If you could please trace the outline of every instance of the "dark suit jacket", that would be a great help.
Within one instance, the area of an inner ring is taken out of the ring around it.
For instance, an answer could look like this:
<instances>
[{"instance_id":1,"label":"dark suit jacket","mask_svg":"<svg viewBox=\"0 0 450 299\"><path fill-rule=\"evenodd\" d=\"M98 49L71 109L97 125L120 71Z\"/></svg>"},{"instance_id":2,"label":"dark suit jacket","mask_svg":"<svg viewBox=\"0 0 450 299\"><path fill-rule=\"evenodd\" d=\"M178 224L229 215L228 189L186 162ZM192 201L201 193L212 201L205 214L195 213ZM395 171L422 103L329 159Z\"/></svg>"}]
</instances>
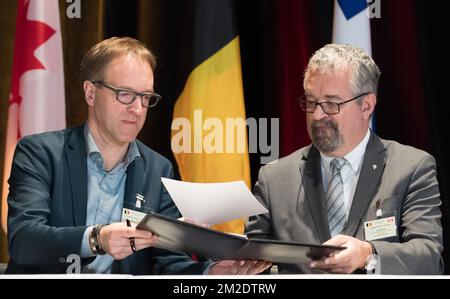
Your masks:
<instances>
[{"instance_id":1,"label":"dark suit jacket","mask_svg":"<svg viewBox=\"0 0 450 299\"><path fill-rule=\"evenodd\" d=\"M65 273L68 264L63 261L71 254L79 254L83 235L86 228L87 188L87 161L83 127L79 127L53 132L33 135L22 138L16 148L9 180L10 188L8 198L8 234L10 259L6 273ZM150 211L174 217L179 217L179 212L161 182L161 177L173 177L172 163L137 140L138 148L141 156L128 166L124 204L128 202L134 206L136 193L144 194L145 200L141 210L146 212ZM123 260L113 262L112 273L145 274L201 274L208 263L195 263L187 255L154 248L149 248L138 252ZM82 264L90 263L93 259L82 259Z\"/></svg>"},{"instance_id":2,"label":"dark suit jacket","mask_svg":"<svg viewBox=\"0 0 450 299\"><path fill-rule=\"evenodd\" d=\"M381 261L381 272L389 274L440 274L443 270L443 263L441 253L443 249L439 189L436 177L436 167L434 158L425 152L393 141L382 140L372 132L367 146L359 178L350 210L347 224L342 234L352 236L364 241L364 222L376 219L376 201L381 200L383 212L396 212L397 237L389 240L377 240L373 242ZM248 221L246 231L249 237L268 238L287 241L320 244L331 238L324 202L324 192L321 173L320 154L316 148L310 145L295 152L288 156L261 168L254 192L256 196L269 211L269 213L252 217ZM315 272L305 265L279 265L279 272L284 273L308 273Z\"/></svg>"}]
</instances>

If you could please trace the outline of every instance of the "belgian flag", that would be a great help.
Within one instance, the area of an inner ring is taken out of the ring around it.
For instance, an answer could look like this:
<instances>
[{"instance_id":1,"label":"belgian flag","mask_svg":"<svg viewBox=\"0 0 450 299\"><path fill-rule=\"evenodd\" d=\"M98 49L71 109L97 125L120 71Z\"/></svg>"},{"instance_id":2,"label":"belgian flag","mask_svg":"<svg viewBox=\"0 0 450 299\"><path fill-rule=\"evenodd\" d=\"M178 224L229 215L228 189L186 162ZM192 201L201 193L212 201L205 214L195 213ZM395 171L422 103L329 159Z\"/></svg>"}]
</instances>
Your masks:
<instances>
[{"instance_id":1,"label":"belgian flag","mask_svg":"<svg viewBox=\"0 0 450 299\"><path fill-rule=\"evenodd\" d=\"M187 27L191 37L185 40L182 50L189 54L191 61L188 75L181 92L176 101L173 114L172 131L172 149L179 168L180 175L182 180L192 182L224 182L238 180L243 180L250 187L250 173L243 88L241 66L239 37L237 33L234 6L233 1L225 0L198 0L190 2L189 14ZM238 233L243 233L244 218L213 226L216 230ZM210 198L213 204L214 198Z\"/></svg>"}]
</instances>

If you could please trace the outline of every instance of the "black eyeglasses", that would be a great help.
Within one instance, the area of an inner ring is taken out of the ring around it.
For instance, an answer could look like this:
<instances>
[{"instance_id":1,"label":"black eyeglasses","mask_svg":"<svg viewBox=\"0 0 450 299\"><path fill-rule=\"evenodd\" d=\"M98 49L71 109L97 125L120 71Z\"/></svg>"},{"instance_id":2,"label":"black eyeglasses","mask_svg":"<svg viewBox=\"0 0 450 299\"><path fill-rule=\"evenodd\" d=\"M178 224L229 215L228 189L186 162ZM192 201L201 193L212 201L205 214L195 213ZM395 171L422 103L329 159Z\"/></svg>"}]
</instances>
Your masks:
<instances>
[{"instance_id":1,"label":"black eyeglasses","mask_svg":"<svg viewBox=\"0 0 450 299\"><path fill-rule=\"evenodd\" d=\"M126 89L122 89L114 87L101 81L90 81L94 84L97 84L107 88L116 93L116 100L124 104L128 105L134 102L138 95L141 99L142 106L147 108L156 106L156 105L161 98L161 96L155 93L140 93L130 90Z\"/></svg>"},{"instance_id":2,"label":"black eyeglasses","mask_svg":"<svg viewBox=\"0 0 450 299\"><path fill-rule=\"evenodd\" d=\"M366 92L359 95L348 100L341 102L329 102L331 101L321 102L309 100L307 95L303 95L299 100L300 105L303 111L307 113L314 113L316 109L317 106L320 106L323 111L328 115L332 115L337 114L340 112L340 106L346 103L350 102L359 98L366 95L370 94L370 92Z\"/></svg>"}]
</instances>

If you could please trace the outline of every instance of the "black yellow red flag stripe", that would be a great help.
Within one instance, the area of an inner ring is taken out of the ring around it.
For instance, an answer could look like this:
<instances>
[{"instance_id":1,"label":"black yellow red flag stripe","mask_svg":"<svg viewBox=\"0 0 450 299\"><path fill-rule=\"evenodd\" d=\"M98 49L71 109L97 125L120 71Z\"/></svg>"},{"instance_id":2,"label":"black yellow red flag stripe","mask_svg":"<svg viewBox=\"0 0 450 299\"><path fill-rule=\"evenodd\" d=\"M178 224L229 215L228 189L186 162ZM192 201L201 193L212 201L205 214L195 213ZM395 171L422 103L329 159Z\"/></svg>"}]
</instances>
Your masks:
<instances>
[{"instance_id":1,"label":"black yellow red flag stripe","mask_svg":"<svg viewBox=\"0 0 450 299\"><path fill-rule=\"evenodd\" d=\"M236 22L233 1L198 0L192 2L185 24L191 37L187 39L188 45L184 44L183 49L187 51L191 57L191 69L175 105L173 114L172 131L172 150L178 165L182 180L193 182L224 182L238 180L243 180L250 188L250 175L244 99L241 66L239 38L236 28ZM216 230L238 233L243 233L244 219L239 219L213 226ZM211 198L212 204L215 198Z\"/></svg>"}]
</instances>

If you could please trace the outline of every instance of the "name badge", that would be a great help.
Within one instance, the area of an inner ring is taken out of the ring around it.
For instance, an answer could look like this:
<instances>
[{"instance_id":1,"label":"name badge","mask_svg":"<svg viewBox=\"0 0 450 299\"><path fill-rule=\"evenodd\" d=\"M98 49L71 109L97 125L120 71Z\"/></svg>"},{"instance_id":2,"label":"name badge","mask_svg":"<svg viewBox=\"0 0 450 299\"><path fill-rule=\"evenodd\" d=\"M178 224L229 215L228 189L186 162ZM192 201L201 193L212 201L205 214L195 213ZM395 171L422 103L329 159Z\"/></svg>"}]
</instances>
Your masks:
<instances>
[{"instance_id":1,"label":"name badge","mask_svg":"<svg viewBox=\"0 0 450 299\"><path fill-rule=\"evenodd\" d=\"M376 240L391 237L395 237L397 234L397 229L395 221L395 216L388 217L365 222L364 221L365 239L368 241Z\"/></svg>"},{"instance_id":2,"label":"name badge","mask_svg":"<svg viewBox=\"0 0 450 299\"><path fill-rule=\"evenodd\" d=\"M121 220L122 222L126 222L126 220L130 220L133 226L135 227L146 215L146 213L144 213L130 209L124 208L122 210L122 216Z\"/></svg>"}]
</instances>

